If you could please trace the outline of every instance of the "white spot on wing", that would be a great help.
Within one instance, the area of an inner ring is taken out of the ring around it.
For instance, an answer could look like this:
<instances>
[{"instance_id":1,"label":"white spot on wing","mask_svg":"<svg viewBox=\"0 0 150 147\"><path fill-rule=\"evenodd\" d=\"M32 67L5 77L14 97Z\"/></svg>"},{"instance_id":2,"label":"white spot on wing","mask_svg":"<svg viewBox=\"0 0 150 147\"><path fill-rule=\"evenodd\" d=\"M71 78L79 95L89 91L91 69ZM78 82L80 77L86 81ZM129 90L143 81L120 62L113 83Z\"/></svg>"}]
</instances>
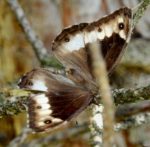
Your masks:
<instances>
[{"instance_id":1,"label":"white spot on wing","mask_svg":"<svg viewBox=\"0 0 150 147\"><path fill-rule=\"evenodd\" d=\"M123 17L118 17L118 23L124 23L124 21Z\"/></svg>"},{"instance_id":2,"label":"white spot on wing","mask_svg":"<svg viewBox=\"0 0 150 147\"><path fill-rule=\"evenodd\" d=\"M118 27L118 23L115 19L114 22L111 23L113 27L113 32L118 33L119 31Z\"/></svg>"},{"instance_id":3,"label":"white spot on wing","mask_svg":"<svg viewBox=\"0 0 150 147\"><path fill-rule=\"evenodd\" d=\"M105 36L110 37L112 35L113 31L113 29L111 25L107 25L105 26L104 24L104 28Z\"/></svg>"},{"instance_id":4,"label":"white spot on wing","mask_svg":"<svg viewBox=\"0 0 150 147\"><path fill-rule=\"evenodd\" d=\"M34 90L45 91L45 93L48 89L46 85L45 86L45 81L41 79L41 80L38 79L33 81L33 85L30 87Z\"/></svg>"},{"instance_id":5,"label":"white spot on wing","mask_svg":"<svg viewBox=\"0 0 150 147\"><path fill-rule=\"evenodd\" d=\"M125 32L126 31L122 30L119 32L119 36L124 39L126 40L126 37Z\"/></svg>"},{"instance_id":6,"label":"white spot on wing","mask_svg":"<svg viewBox=\"0 0 150 147\"><path fill-rule=\"evenodd\" d=\"M38 104L48 103L49 100L48 97L45 96L45 94L41 94L37 95L34 97L31 98L35 100L34 101Z\"/></svg>"},{"instance_id":7,"label":"white spot on wing","mask_svg":"<svg viewBox=\"0 0 150 147\"><path fill-rule=\"evenodd\" d=\"M58 118L54 118L53 117L52 122L57 123L59 123L63 121L64 120L62 120Z\"/></svg>"},{"instance_id":8,"label":"white spot on wing","mask_svg":"<svg viewBox=\"0 0 150 147\"><path fill-rule=\"evenodd\" d=\"M39 127L44 126L47 125L42 121L41 121L37 122L37 124L38 127L41 126Z\"/></svg>"},{"instance_id":9,"label":"white spot on wing","mask_svg":"<svg viewBox=\"0 0 150 147\"><path fill-rule=\"evenodd\" d=\"M95 42L97 39L97 34L95 30L90 32L85 32L85 44Z\"/></svg>"},{"instance_id":10,"label":"white spot on wing","mask_svg":"<svg viewBox=\"0 0 150 147\"><path fill-rule=\"evenodd\" d=\"M102 31L100 32L97 31L97 38L100 40L104 39L105 35L103 28L102 27Z\"/></svg>"},{"instance_id":11,"label":"white spot on wing","mask_svg":"<svg viewBox=\"0 0 150 147\"><path fill-rule=\"evenodd\" d=\"M41 121L45 122L43 121L47 120L51 120L52 122L53 117L49 115L48 116L40 117L38 119L39 123Z\"/></svg>"},{"instance_id":12,"label":"white spot on wing","mask_svg":"<svg viewBox=\"0 0 150 147\"><path fill-rule=\"evenodd\" d=\"M37 114L39 115L37 116L44 117L50 115L52 112L52 110L48 109L46 110L39 110Z\"/></svg>"},{"instance_id":13,"label":"white spot on wing","mask_svg":"<svg viewBox=\"0 0 150 147\"><path fill-rule=\"evenodd\" d=\"M81 33L77 34L75 36L71 36L69 42L66 43L66 41L63 45L63 48L68 51L71 52L75 50L79 50L79 49L84 47L85 46L84 41L83 34Z\"/></svg>"},{"instance_id":14,"label":"white spot on wing","mask_svg":"<svg viewBox=\"0 0 150 147\"><path fill-rule=\"evenodd\" d=\"M40 103L42 104L38 106L41 106L41 109L39 110L45 110L50 108L50 104L46 103Z\"/></svg>"}]
</instances>

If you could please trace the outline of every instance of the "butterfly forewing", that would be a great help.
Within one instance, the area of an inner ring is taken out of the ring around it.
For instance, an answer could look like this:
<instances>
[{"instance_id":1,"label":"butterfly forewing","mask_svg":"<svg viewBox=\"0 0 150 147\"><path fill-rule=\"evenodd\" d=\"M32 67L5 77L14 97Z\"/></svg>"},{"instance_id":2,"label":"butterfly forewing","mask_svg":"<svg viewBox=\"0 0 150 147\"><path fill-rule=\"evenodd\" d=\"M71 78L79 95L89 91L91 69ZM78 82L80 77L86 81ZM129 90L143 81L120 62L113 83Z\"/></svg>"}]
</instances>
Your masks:
<instances>
[{"instance_id":1,"label":"butterfly forewing","mask_svg":"<svg viewBox=\"0 0 150 147\"><path fill-rule=\"evenodd\" d=\"M71 71L69 74L70 78L74 80L77 84L81 82L82 84L86 85L87 88L93 89L94 87L93 78L91 70L91 64L90 55L87 49L88 45L97 41L99 44L99 46L102 51L107 66L108 72L111 72L114 67L115 67L116 63L123 52L125 48L126 44L130 37L131 33L131 9L127 8L122 8L105 17L95 22L87 24L81 29L80 24L66 29L59 34L56 38L53 43L52 48L54 54L68 70L74 71L72 77L72 75ZM74 78L76 77L80 77L80 81L78 83ZM73 28L74 32L74 34L70 33Z\"/></svg>"}]
</instances>

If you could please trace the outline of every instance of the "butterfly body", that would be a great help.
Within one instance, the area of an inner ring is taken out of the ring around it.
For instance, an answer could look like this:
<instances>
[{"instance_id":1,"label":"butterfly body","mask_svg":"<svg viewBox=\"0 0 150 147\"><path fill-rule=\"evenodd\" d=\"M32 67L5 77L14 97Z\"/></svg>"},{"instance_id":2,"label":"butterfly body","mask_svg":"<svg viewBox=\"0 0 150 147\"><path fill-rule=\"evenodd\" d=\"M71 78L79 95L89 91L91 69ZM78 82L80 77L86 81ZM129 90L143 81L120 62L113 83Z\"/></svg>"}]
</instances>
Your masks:
<instances>
[{"instance_id":1,"label":"butterfly body","mask_svg":"<svg viewBox=\"0 0 150 147\"><path fill-rule=\"evenodd\" d=\"M33 131L38 132L43 132L61 125L65 123L84 110L92 101L96 95L98 89L95 78L92 73L92 63L91 56L89 51L89 47L91 43L98 42L100 51L101 50L107 66L108 73L111 73L114 68L115 68L116 64L122 55L128 42L130 38L132 29L131 24L131 20L132 16L131 9L127 8L122 8L109 15L100 19L100 20L90 23L83 23L64 29L56 38L52 44L52 51L54 55L63 65L65 67L66 73L65 75L55 74L45 69L40 68L33 70L25 75L21 80L18 87L34 91L39 91L39 93L32 94L29 98L28 110L29 118L29 126Z\"/></svg>"}]
</instances>

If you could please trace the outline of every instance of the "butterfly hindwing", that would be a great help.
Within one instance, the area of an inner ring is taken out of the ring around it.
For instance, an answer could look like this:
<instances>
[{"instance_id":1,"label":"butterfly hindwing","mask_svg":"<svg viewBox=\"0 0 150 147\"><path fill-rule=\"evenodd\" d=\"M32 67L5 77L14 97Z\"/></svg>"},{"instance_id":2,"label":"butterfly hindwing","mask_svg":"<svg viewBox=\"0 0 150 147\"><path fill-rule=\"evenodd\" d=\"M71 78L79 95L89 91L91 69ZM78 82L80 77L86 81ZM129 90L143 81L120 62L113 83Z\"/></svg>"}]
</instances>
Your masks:
<instances>
[{"instance_id":1,"label":"butterfly hindwing","mask_svg":"<svg viewBox=\"0 0 150 147\"><path fill-rule=\"evenodd\" d=\"M28 108L29 128L36 132L40 132L49 130L54 128L66 122L86 108L90 103L92 99L93 98L91 93L83 88L77 86L72 82L68 79L61 75L57 75L57 76L49 71L44 69L35 69L24 76L19 84L20 88L24 88L28 90L32 90L36 92L37 93L33 94L29 97L28 104ZM35 86L38 82L40 85ZM41 84L41 88L40 90L40 86Z\"/></svg>"}]
</instances>

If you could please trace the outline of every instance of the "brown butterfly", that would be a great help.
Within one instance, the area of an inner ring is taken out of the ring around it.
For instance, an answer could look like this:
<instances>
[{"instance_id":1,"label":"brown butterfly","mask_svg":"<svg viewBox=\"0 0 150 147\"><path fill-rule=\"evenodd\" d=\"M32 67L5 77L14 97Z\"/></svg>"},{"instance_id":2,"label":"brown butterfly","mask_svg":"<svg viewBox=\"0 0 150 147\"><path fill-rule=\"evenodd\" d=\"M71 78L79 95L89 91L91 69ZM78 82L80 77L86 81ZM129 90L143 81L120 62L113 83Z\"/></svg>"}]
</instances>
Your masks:
<instances>
[{"instance_id":1,"label":"brown butterfly","mask_svg":"<svg viewBox=\"0 0 150 147\"><path fill-rule=\"evenodd\" d=\"M65 29L57 36L52 45L52 50L55 57L64 65L67 74L63 75L54 73L46 69L39 68L35 69L23 76L19 83L19 87L24 89L36 91L41 91L38 93L32 94L29 98L28 108L29 120L29 126L33 131L38 132L46 131L50 129L55 128L61 124L65 123L85 109L92 101L97 94L98 88L96 82L92 73L91 64L91 58L90 54L88 50L90 44L94 42L98 42L107 66L108 73L112 72L117 62L120 58L124 51L126 46L129 41L131 34L132 28L131 21L132 17L132 13L131 9L125 7L120 9L105 17L104 17L97 21L90 23L82 23Z\"/></svg>"}]
</instances>

